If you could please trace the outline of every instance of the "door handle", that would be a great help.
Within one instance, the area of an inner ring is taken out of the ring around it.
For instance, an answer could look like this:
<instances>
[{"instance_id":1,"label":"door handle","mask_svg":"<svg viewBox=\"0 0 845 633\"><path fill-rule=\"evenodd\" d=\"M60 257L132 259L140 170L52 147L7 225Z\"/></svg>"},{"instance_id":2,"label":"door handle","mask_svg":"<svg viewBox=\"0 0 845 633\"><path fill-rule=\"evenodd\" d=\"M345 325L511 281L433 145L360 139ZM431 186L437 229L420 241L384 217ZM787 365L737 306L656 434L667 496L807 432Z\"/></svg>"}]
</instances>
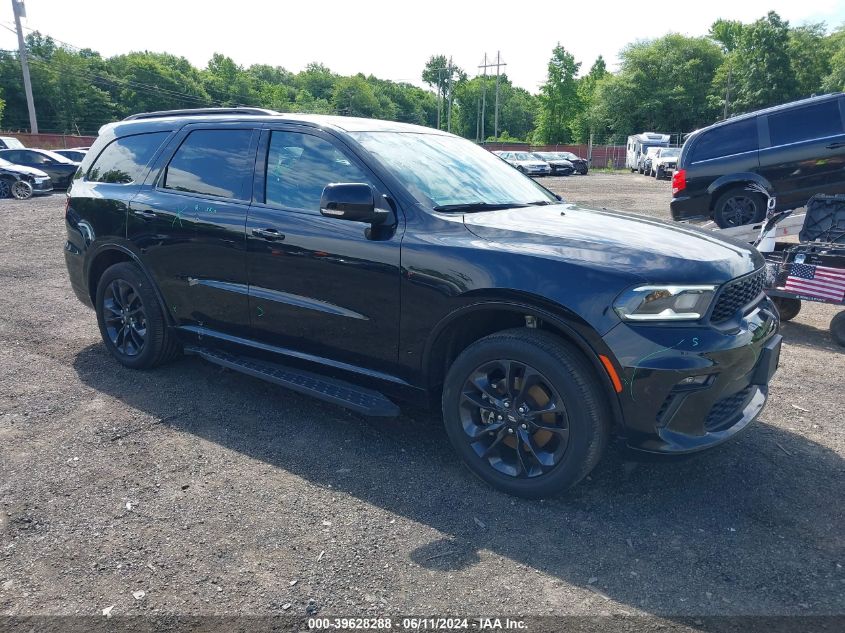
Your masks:
<instances>
[{"instance_id":1,"label":"door handle","mask_svg":"<svg viewBox=\"0 0 845 633\"><path fill-rule=\"evenodd\" d=\"M271 241L280 241L285 239L285 235L281 233L275 228L256 228L252 229L252 235Z\"/></svg>"},{"instance_id":2,"label":"door handle","mask_svg":"<svg viewBox=\"0 0 845 633\"><path fill-rule=\"evenodd\" d=\"M845 147L845 142L835 142L829 144L825 146L827 149L835 149L843 147Z\"/></svg>"},{"instance_id":3,"label":"door handle","mask_svg":"<svg viewBox=\"0 0 845 633\"><path fill-rule=\"evenodd\" d=\"M152 220L156 219L157 215L154 211L142 210L133 210L132 212L135 216L144 220Z\"/></svg>"}]
</instances>

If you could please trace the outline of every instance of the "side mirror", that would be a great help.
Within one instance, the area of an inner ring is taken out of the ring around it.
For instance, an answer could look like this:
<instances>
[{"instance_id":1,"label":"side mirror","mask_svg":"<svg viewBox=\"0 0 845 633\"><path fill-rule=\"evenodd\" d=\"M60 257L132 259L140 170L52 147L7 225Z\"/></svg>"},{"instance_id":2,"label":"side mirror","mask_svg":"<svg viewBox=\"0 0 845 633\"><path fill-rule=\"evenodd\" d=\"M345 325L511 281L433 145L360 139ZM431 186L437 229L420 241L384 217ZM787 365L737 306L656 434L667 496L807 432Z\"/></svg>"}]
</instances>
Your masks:
<instances>
[{"instance_id":1,"label":"side mirror","mask_svg":"<svg viewBox=\"0 0 845 633\"><path fill-rule=\"evenodd\" d=\"M330 183L323 190L320 202L320 211L323 216L352 221L374 224L380 224L390 217L390 212L384 209L376 208L373 191L369 184L362 183Z\"/></svg>"}]
</instances>

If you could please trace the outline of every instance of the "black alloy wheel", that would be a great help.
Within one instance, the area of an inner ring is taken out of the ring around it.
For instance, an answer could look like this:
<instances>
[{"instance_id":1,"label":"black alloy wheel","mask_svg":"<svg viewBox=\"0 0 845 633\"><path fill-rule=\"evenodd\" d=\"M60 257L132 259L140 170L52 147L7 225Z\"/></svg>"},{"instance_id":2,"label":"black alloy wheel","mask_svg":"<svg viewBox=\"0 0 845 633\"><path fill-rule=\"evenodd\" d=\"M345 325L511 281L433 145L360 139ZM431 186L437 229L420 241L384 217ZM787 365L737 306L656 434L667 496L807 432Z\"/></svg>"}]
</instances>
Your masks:
<instances>
[{"instance_id":1,"label":"black alloy wheel","mask_svg":"<svg viewBox=\"0 0 845 633\"><path fill-rule=\"evenodd\" d=\"M719 228L730 228L761 221L765 215L766 205L762 195L737 188L727 192L717 200L714 211L714 218Z\"/></svg>"},{"instance_id":2,"label":"black alloy wheel","mask_svg":"<svg viewBox=\"0 0 845 633\"><path fill-rule=\"evenodd\" d=\"M130 357L136 356L141 353L145 344L147 335L147 321L142 299L138 291L127 281L123 279L116 279L107 286L103 302L105 328L110 341L118 352Z\"/></svg>"},{"instance_id":3,"label":"black alloy wheel","mask_svg":"<svg viewBox=\"0 0 845 633\"><path fill-rule=\"evenodd\" d=\"M162 305L150 280L138 266L129 262L120 262L108 268L98 280L95 304L100 332L107 349L124 366L134 369L148 369L170 361L181 353L181 347L173 331L168 325Z\"/></svg>"},{"instance_id":4,"label":"black alloy wheel","mask_svg":"<svg viewBox=\"0 0 845 633\"><path fill-rule=\"evenodd\" d=\"M546 473L559 463L569 444L569 421L563 399L547 378L530 365L510 359L497 359L477 367L466 380L461 396L460 413L462 428L473 451L494 469L510 477L525 478L535 477Z\"/></svg>"},{"instance_id":5,"label":"black alloy wheel","mask_svg":"<svg viewBox=\"0 0 845 633\"><path fill-rule=\"evenodd\" d=\"M495 488L520 497L537 498L560 494L586 476L599 460L606 444L611 417L605 393L589 362L577 348L554 334L536 329L517 328L492 334L469 345L452 363L445 378L442 397L444 425L451 443L470 471Z\"/></svg>"}]
</instances>

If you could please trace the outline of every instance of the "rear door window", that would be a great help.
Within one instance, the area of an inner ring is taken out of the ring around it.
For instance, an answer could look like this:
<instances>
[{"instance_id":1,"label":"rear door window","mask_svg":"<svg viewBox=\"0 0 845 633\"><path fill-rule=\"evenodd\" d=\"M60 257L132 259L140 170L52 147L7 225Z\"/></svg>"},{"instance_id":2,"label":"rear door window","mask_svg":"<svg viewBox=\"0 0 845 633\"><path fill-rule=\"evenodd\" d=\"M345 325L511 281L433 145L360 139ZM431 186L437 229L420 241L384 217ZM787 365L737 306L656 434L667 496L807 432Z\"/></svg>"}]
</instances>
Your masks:
<instances>
[{"instance_id":1,"label":"rear door window","mask_svg":"<svg viewBox=\"0 0 845 633\"><path fill-rule=\"evenodd\" d=\"M254 157L250 150L253 131L249 129L215 129L213 130L195 130L189 133L172 158L166 170L163 184L163 188L189 193L241 200L248 200L253 171Z\"/></svg>"},{"instance_id":2,"label":"rear door window","mask_svg":"<svg viewBox=\"0 0 845 633\"><path fill-rule=\"evenodd\" d=\"M157 150L168 136L169 132L152 133L135 135L119 138L111 142L99 155L88 171L87 180L97 182L119 184L128 184L142 181L148 164Z\"/></svg>"},{"instance_id":3,"label":"rear door window","mask_svg":"<svg viewBox=\"0 0 845 633\"><path fill-rule=\"evenodd\" d=\"M768 120L771 145L778 146L808 140L818 139L843 134L843 125L838 100L832 99L817 104L791 109L769 115Z\"/></svg>"},{"instance_id":4,"label":"rear door window","mask_svg":"<svg viewBox=\"0 0 845 633\"><path fill-rule=\"evenodd\" d=\"M753 151L758 149L757 117L747 119L714 128L703 133L692 150L691 162L696 162Z\"/></svg>"}]
</instances>

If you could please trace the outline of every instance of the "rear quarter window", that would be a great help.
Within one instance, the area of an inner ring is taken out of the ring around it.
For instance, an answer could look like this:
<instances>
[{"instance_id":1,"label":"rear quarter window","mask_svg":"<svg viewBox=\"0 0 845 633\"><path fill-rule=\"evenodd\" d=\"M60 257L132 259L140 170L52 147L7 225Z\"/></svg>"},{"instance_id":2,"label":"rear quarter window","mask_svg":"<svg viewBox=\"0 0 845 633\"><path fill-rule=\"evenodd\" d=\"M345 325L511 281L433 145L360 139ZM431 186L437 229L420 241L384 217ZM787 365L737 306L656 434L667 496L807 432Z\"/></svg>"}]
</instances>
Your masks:
<instances>
[{"instance_id":1,"label":"rear quarter window","mask_svg":"<svg viewBox=\"0 0 845 633\"><path fill-rule=\"evenodd\" d=\"M758 150L758 142L757 121L756 117L719 126L702 132L698 140L691 149L690 162L698 162Z\"/></svg>"},{"instance_id":2,"label":"rear quarter window","mask_svg":"<svg viewBox=\"0 0 845 633\"><path fill-rule=\"evenodd\" d=\"M843 124L838 99L832 99L821 103L795 108L769 115L768 122L771 145L776 146L817 139L843 134Z\"/></svg>"},{"instance_id":3,"label":"rear quarter window","mask_svg":"<svg viewBox=\"0 0 845 633\"><path fill-rule=\"evenodd\" d=\"M145 175L147 165L163 142L169 136L170 132L157 132L128 136L119 138L113 141L101 152L88 171L87 180L94 182L99 182L117 184L128 184L141 181Z\"/></svg>"}]
</instances>

